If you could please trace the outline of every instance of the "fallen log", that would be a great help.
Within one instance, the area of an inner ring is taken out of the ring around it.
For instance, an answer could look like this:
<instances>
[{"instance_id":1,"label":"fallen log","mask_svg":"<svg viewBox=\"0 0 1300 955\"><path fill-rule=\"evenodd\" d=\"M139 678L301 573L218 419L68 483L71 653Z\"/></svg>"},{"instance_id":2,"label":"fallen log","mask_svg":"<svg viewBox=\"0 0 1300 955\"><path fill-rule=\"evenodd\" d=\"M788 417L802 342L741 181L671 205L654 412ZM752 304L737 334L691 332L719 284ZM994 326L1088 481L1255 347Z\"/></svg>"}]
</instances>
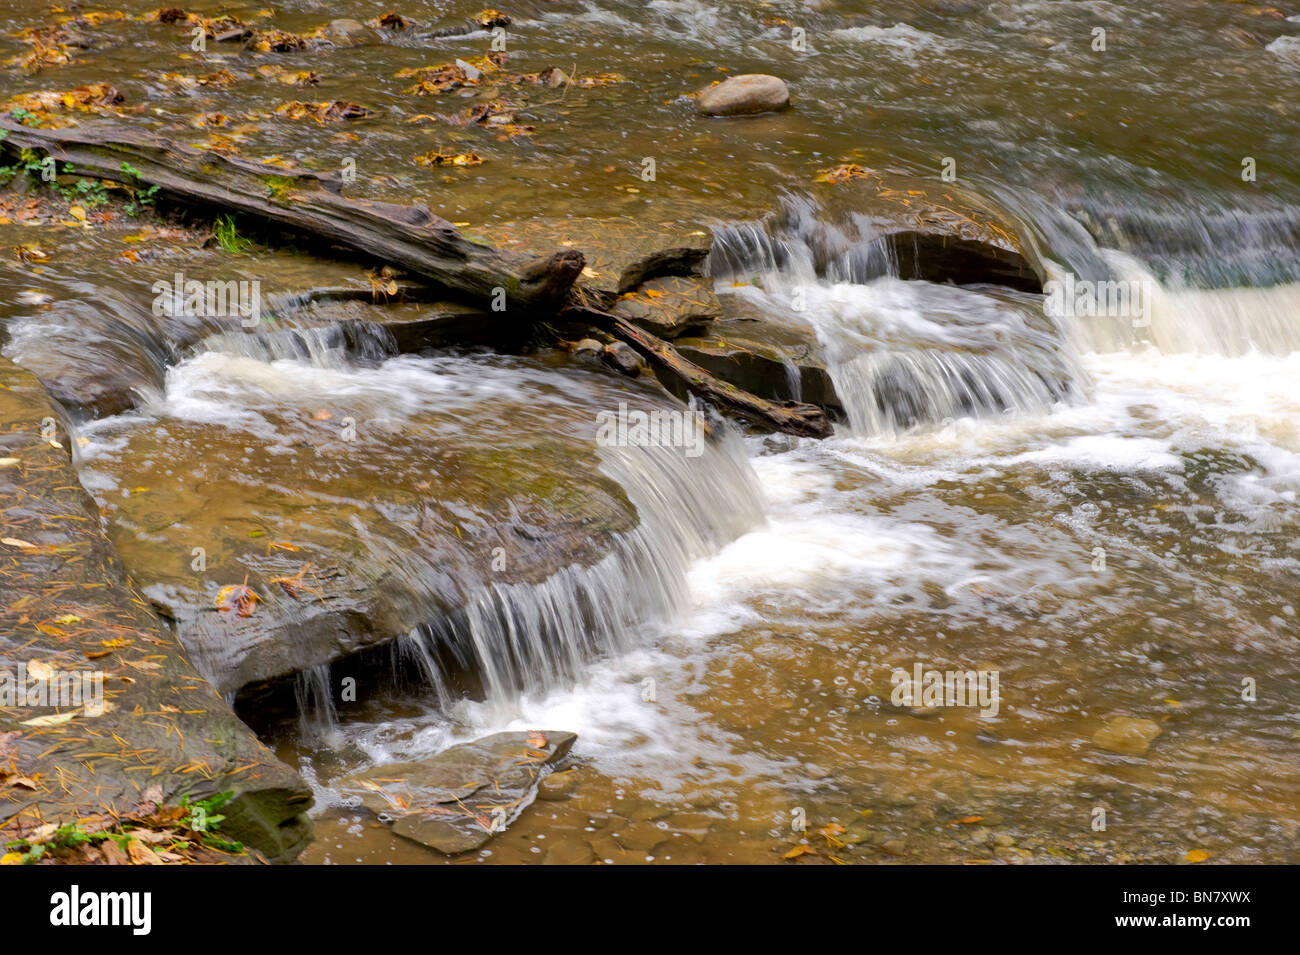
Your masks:
<instances>
[{"instance_id":1,"label":"fallen log","mask_svg":"<svg viewBox=\"0 0 1300 955\"><path fill-rule=\"evenodd\" d=\"M485 308L512 313L554 312L585 265L582 253L570 249L539 258L505 253L463 238L449 222L435 215L424 204L402 205L343 196L340 176L302 171L210 152L172 142L143 130L110 122L58 129L31 128L7 117L0 117L0 151L41 150L60 164L69 163L77 173L135 186L158 186L161 194L180 201L253 216L291 231L348 248L367 257L395 265L446 288L454 296Z\"/></svg>"},{"instance_id":2,"label":"fallen log","mask_svg":"<svg viewBox=\"0 0 1300 955\"><path fill-rule=\"evenodd\" d=\"M655 366L683 385L690 392L731 414L784 433L821 438L831 436L832 428L824 410L814 405L791 401L768 401L716 378L680 354L672 345L614 314L583 305L572 305L561 313L561 318L585 322L608 332L633 348Z\"/></svg>"}]
</instances>

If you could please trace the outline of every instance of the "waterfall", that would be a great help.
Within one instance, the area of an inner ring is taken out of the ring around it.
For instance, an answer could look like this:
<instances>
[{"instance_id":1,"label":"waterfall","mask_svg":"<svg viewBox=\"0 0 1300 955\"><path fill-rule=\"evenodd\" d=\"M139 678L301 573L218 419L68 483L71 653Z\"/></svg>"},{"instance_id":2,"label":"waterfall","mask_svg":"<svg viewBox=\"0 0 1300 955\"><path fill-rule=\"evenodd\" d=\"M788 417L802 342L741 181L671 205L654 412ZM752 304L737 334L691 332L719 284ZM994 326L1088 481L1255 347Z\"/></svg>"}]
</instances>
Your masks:
<instances>
[{"instance_id":1,"label":"waterfall","mask_svg":"<svg viewBox=\"0 0 1300 955\"><path fill-rule=\"evenodd\" d=\"M602 447L602 470L619 483L638 512L639 526L618 538L609 554L592 566L570 565L538 584L492 584L473 594L459 612L416 628L408 638L409 654L418 661L428 683L446 699L449 680L441 662L447 658L481 678L488 703L505 711L521 693L535 697L580 679L585 665L595 657L622 653L634 648L651 628L685 612L690 604L685 577L691 562L711 554L763 521L762 495L740 438L719 420L703 454L693 459L675 447Z\"/></svg>"},{"instance_id":2,"label":"waterfall","mask_svg":"<svg viewBox=\"0 0 1300 955\"><path fill-rule=\"evenodd\" d=\"M719 281L749 277L760 290L756 303L775 321L804 323L814 331L853 433L865 436L887 434L960 417L1048 410L1054 402L1079 400L1087 391L1087 381L1066 328L1045 313L1040 296L989 287L974 289L899 279L896 260L878 225L851 213L834 220L808 198L788 196L777 215L761 223L741 223L719 228L709 266Z\"/></svg>"}]
</instances>

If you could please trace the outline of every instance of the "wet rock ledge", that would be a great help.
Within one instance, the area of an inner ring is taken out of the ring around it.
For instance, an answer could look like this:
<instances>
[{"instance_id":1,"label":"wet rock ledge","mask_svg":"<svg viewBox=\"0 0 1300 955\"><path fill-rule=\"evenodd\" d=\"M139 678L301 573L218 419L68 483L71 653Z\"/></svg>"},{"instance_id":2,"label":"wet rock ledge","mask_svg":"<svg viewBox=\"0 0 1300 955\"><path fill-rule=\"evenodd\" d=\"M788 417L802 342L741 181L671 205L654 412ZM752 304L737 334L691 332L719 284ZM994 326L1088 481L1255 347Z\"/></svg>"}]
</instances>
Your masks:
<instances>
[{"instance_id":1,"label":"wet rock ledge","mask_svg":"<svg viewBox=\"0 0 1300 955\"><path fill-rule=\"evenodd\" d=\"M0 679L12 688L0 704L17 703L16 688L30 694L34 680L79 671L102 674L102 712L99 706L0 705L0 836L6 842L23 838L51 823L60 825L103 815L126 815L143 803L179 804L233 791L220 831L270 861L291 861L310 840L310 791L301 778L263 746L200 675L133 586L101 530L97 509L75 474L61 412L33 375L0 357Z\"/></svg>"}]
</instances>

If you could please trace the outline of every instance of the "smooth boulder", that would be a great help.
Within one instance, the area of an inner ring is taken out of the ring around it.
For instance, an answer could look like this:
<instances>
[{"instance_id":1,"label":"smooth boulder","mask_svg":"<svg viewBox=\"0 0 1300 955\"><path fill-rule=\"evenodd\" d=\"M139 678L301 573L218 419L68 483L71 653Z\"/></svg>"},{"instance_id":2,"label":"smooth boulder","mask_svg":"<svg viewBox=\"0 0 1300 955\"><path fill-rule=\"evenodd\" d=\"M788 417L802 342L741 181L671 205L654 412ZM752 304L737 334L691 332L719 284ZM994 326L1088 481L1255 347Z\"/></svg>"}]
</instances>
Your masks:
<instances>
[{"instance_id":1,"label":"smooth boulder","mask_svg":"<svg viewBox=\"0 0 1300 955\"><path fill-rule=\"evenodd\" d=\"M714 116L752 115L782 109L790 103L789 91L784 81L775 76L763 74L746 74L730 78L701 92L698 97L698 106L703 113Z\"/></svg>"}]
</instances>

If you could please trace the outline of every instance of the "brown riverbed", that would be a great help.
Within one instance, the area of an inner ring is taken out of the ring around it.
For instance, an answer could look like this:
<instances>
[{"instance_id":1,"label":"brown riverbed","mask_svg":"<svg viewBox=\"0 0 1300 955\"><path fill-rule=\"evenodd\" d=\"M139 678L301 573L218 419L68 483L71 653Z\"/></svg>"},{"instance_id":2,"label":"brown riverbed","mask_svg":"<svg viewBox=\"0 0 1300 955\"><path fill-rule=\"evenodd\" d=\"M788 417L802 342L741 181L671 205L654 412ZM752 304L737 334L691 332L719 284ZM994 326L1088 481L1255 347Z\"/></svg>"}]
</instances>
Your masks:
<instances>
[{"instance_id":1,"label":"brown riverbed","mask_svg":"<svg viewBox=\"0 0 1300 955\"><path fill-rule=\"evenodd\" d=\"M79 466L129 570L156 587L187 571L196 506L228 529L271 497L325 501L342 480L350 507L394 495L415 509L446 503L467 527L504 511L499 453L559 433L574 446L517 459L509 480L619 483L650 528L657 575L605 567L574 585L633 595L639 611L581 659L500 687L447 666L439 693L398 665L323 723L319 683L303 680L304 718L279 693L241 713L313 785L319 805L305 863L1087 862L1295 862L1300 821L1295 644L1300 406L1297 402L1300 186L1293 160L1300 54L1300 8L1214 2L1143 5L927 2L578 4L565 1L512 7L507 66L462 89L419 97L399 72L489 53L487 33L429 41L420 31L464 22L473 5L418 3L398 8L419 25L356 48L263 53L217 42L193 52L184 27L142 21L148 4L123 5L131 19L93 18L70 62L10 74L3 97L109 81L124 97L109 113L185 142L332 172L356 164L358 194L427 205L484 241L519 221L615 217L739 239L787 193L817 192L824 205L807 222L841 225L857 200L814 180L844 162L889 171L943 197L942 160L955 157L958 183L1021 226L1044 258L1076 273L1136 277L1158 293L1148 325L1020 323L1008 296L808 271L825 233L786 232L780 261L753 256L717 283L723 305L799 323L851 405L834 439L818 442L748 436L683 471L625 454L595 475L584 420L617 402L621 381L543 344L507 359L455 351L416 356L234 351L219 342L174 349L148 320L152 281L174 272L261 279L268 293L367 283L363 268L286 249L232 253L202 243L208 224L163 233L150 217L83 224L60 204L41 225L23 224L21 195L0 225L4 249L36 245L44 256L5 256L0 307L12 359L52 371L79 362L133 375L135 410L80 424ZM451 859L392 835L366 811L337 805L331 778L505 728L577 731L568 775L481 852ZM917 664L999 674L1000 710L891 703L891 673ZM776 72L792 85L792 110L726 123L697 117L687 95L730 73ZM400 373L414 376L391 457L378 442L296 481L331 415L390 418ZM1012 388L1009 406L948 406L940 369L1022 383L1047 354L1071 388ZM376 15L370 5L222 8L247 23L308 34L334 17ZM33 51L17 33L57 22L41 4L17 3L4 13L0 60ZM358 102L371 116L324 125L275 112L290 100ZM504 99L528 132L452 123L445 118ZM419 453L456 420L492 423L447 443L471 474ZM266 507L238 537L245 551L284 539ZM556 66L594 83L553 89L508 79ZM1105 745L1118 719L1159 731L1126 753ZM901 427L879 409L909 388L927 409ZM575 591L510 591L520 618ZM425 167L414 160L430 151L478 156L481 165ZM951 340L952 315L981 317L976 342ZM922 197L901 195L889 215L904 228ZM363 304L348 315L373 321L384 306ZM807 29L808 50L791 49L792 27ZM266 552L292 572L296 551ZM316 72L305 88L281 81Z\"/></svg>"}]
</instances>

